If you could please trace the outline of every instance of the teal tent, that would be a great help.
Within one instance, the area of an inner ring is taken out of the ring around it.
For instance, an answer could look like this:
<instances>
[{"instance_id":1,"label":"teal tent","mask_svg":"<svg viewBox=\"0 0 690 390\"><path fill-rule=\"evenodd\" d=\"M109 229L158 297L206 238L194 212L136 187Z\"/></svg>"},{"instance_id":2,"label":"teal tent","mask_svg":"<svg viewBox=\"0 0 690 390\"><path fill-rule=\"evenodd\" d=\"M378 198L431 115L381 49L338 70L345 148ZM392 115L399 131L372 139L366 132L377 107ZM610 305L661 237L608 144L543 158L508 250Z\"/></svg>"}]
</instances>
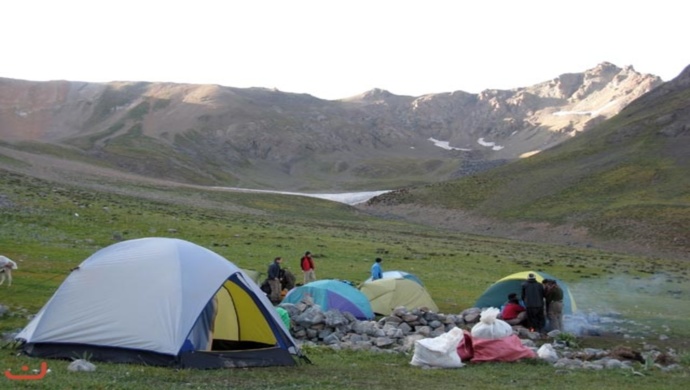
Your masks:
<instances>
[{"instance_id":1,"label":"teal tent","mask_svg":"<svg viewBox=\"0 0 690 390\"><path fill-rule=\"evenodd\" d=\"M542 282L545 279L554 279L564 292L564 297L563 314L571 314L576 311L576 305L572 295L567 285L560 280L544 272L538 271L522 271L507 276L499 280L493 284L479 297L474 306L481 308L491 307L500 308L507 300L508 293L515 293L520 297L522 283L526 281L530 273L534 274L538 282Z\"/></svg>"}]
</instances>

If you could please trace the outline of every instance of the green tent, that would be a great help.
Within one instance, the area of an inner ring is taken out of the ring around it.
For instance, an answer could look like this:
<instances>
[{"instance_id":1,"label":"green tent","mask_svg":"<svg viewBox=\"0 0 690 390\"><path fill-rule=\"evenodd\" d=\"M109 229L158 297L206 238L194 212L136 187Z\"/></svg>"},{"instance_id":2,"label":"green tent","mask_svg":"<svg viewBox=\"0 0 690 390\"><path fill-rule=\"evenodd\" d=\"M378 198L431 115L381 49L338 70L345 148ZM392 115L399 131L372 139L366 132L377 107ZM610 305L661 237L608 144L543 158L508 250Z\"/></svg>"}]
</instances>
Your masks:
<instances>
[{"instance_id":1,"label":"green tent","mask_svg":"<svg viewBox=\"0 0 690 390\"><path fill-rule=\"evenodd\" d=\"M364 282L359 288L362 293L369 299L372 309L376 314L385 315L389 315L396 307L403 306L410 310L416 308L425 307L434 312L438 312L438 307L424 287L411 279L399 278L394 279L388 278Z\"/></svg>"},{"instance_id":2,"label":"green tent","mask_svg":"<svg viewBox=\"0 0 690 390\"><path fill-rule=\"evenodd\" d=\"M567 285L560 280L544 272L538 271L522 271L507 276L499 280L490 286L478 299L475 304L475 307L483 308L490 307L500 308L507 300L508 293L515 293L520 297L522 283L526 281L530 273L534 274L538 282L542 282L545 279L554 279L563 291L564 297L563 314L571 314L576 311L576 305L572 295Z\"/></svg>"}]
</instances>

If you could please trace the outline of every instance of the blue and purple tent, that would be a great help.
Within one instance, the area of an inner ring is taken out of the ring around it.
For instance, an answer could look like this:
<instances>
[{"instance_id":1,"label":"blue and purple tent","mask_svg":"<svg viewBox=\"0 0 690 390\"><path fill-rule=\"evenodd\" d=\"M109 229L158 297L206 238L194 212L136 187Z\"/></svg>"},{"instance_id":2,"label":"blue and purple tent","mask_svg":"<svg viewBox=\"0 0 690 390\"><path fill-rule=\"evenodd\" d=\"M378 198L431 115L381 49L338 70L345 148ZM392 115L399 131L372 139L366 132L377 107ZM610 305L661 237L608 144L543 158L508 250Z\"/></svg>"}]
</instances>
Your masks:
<instances>
[{"instance_id":1,"label":"blue and purple tent","mask_svg":"<svg viewBox=\"0 0 690 390\"><path fill-rule=\"evenodd\" d=\"M308 296L325 311L332 309L350 313L359 320L369 320L375 317L368 299L362 292L348 283L338 280L318 280L290 290L284 298L282 302L296 304L300 302L304 297Z\"/></svg>"}]
</instances>

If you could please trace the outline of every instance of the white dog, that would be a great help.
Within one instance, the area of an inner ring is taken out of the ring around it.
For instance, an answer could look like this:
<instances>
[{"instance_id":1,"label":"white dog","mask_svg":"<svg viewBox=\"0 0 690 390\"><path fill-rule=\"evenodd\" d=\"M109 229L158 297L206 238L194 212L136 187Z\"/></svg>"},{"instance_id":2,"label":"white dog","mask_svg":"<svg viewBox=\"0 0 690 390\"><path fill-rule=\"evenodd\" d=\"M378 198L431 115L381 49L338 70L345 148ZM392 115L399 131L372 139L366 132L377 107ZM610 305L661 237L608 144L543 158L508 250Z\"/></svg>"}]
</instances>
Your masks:
<instances>
[{"instance_id":1,"label":"white dog","mask_svg":"<svg viewBox=\"0 0 690 390\"><path fill-rule=\"evenodd\" d=\"M7 278L8 282L8 287L12 285L12 270L18 268L16 263L10 259L4 256L0 255L0 285L2 285Z\"/></svg>"}]
</instances>

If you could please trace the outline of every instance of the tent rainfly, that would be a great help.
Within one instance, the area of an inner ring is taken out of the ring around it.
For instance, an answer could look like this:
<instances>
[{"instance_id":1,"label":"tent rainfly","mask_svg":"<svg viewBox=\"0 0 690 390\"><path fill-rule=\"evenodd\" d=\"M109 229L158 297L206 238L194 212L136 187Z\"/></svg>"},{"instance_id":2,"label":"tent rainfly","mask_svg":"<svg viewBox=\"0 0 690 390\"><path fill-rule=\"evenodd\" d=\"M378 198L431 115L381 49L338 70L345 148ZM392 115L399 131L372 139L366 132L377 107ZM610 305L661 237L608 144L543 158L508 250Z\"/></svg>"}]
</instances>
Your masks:
<instances>
[{"instance_id":1,"label":"tent rainfly","mask_svg":"<svg viewBox=\"0 0 690 390\"><path fill-rule=\"evenodd\" d=\"M390 271L385 271L381 274L383 279L393 278L391 279L401 278L413 280L423 286L424 285L421 280L415 275L404 271L396 270ZM371 277L365 281L365 283L372 281Z\"/></svg>"},{"instance_id":2,"label":"tent rainfly","mask_svg":"<svg viewBox=\"0 0 690 390\"><path fill-rule=\"evenodd\" d=\"M295 365L298 357L304 357L274 308L260 289L240 268L216 253L187 241L169 238L144 238L120 242L97 251L75 268L35 317L15 338L23 342L22 350L27 354L34 357L71 359L77 356L89 355L93 360L178 367L209 368Z\"/></svg>"}]
</instances>

